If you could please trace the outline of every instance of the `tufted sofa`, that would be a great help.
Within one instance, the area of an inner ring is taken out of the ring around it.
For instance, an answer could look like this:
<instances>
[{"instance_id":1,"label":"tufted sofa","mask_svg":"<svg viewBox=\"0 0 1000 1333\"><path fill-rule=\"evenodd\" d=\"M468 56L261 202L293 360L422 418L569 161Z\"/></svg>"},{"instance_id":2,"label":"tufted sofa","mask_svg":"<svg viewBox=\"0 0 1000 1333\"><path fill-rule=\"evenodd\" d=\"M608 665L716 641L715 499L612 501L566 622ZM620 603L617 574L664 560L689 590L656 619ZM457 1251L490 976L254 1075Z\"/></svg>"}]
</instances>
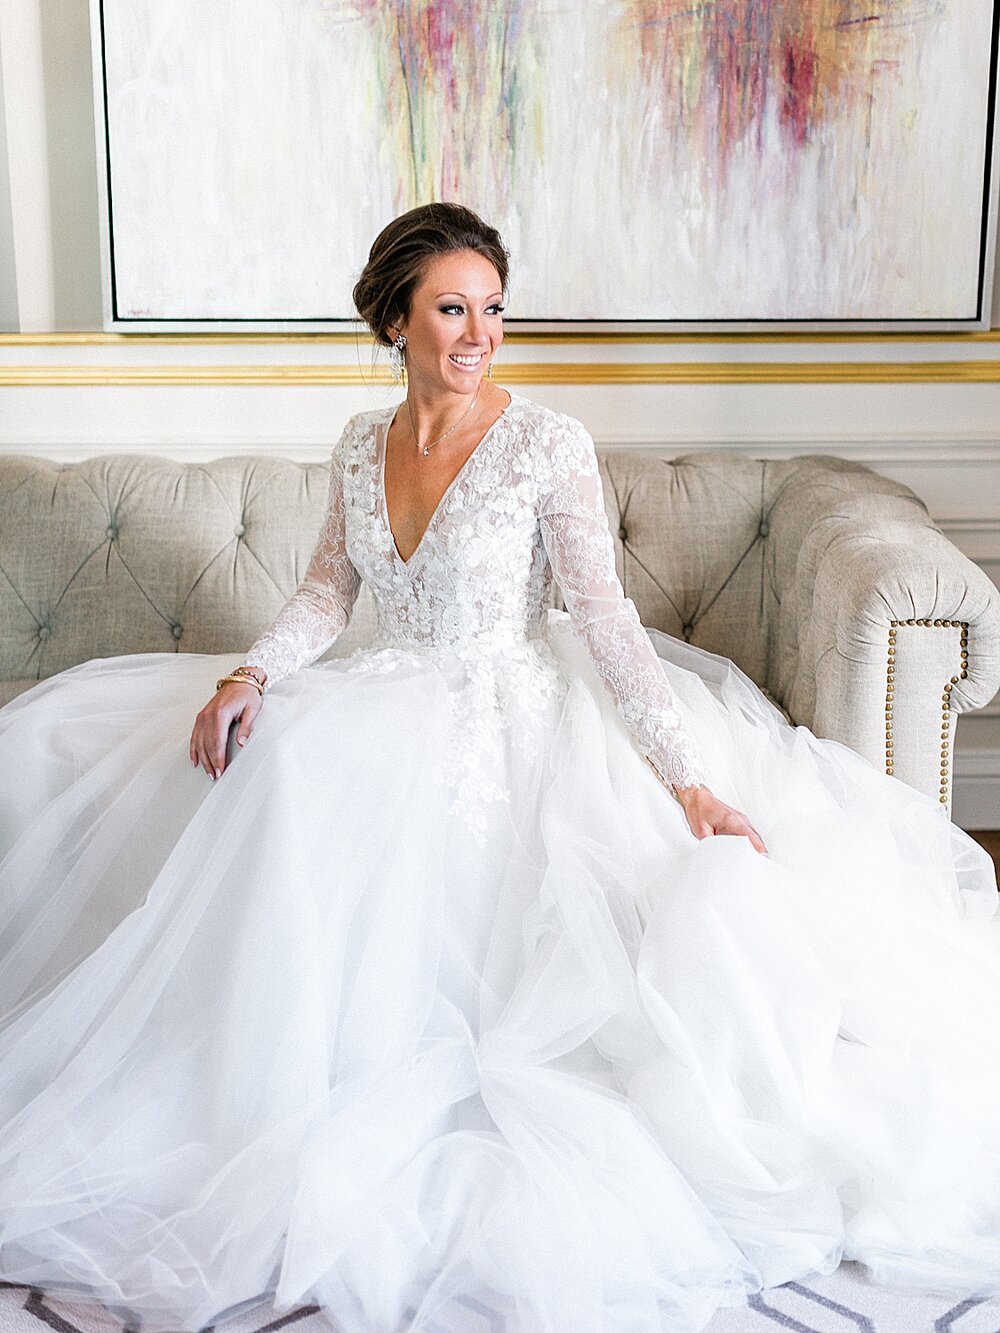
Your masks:
<instances>
[{"instance_id":1,"label":"tufted sofa","mask_svg":"<svg viewBox=\"0 0 1000 1333\"><path fill-rule=\"evenodd\" d=\"M624 584L645 622L732 659L778 703L792 720L846 744L875 764L949 806L956 714L985 705L1000 685L1000 593L933 525L924 506L908 489L857 465L824 456L765 462L723 452L701 452L667 461L644 453L616 451L601 457L606 503ZM0 458L0 705L38 680L90 658L148 651L239 652L269 623L304 573L326 498L327 467L270 458L231 457L193 466L145 456L106 455L66 467L18 455ZM351 626L333 652L343 654L364 640L372 612L364 590Z\"/></svg>"}]
</instances>

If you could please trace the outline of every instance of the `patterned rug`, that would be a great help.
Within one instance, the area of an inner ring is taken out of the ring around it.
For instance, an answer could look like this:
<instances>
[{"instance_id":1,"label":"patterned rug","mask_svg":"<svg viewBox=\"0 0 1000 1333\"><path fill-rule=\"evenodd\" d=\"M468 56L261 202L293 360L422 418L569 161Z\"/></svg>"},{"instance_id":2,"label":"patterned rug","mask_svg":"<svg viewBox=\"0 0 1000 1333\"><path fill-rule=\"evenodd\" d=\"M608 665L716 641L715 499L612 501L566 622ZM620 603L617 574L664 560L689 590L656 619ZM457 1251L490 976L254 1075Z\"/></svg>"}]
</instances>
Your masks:
<instances>
[{"instance_id":1,"label":"patterned rug","mask_svg":"<svg viewBox=\"0 0 1000 1333\"><path fill-rule=\"evenodd\" d=\"M721 1311L712 1319L704 1333L776 1333L780 1328L796 1333L1000 1333L1000 1298L959 1300L940 1296L903 1294L869 1285L859 1267L845 1262L835 1273L771 1289L749 1299L745 1307ZM0 1283L0 1333L44 1333L42 1324L59 1333L122 1333L130 1326L109 1310L45 1297L39 1290ZM295 1324L295 1333L336 1333L336 1325L314 1306L306 1306L277 1316L265 1306L234 1318L219 1327L227 1333L269 1333ZM441 1333L494 1333L491 1321L476 1315L471 1306L461 1323L442 1328ZM392 1333L374 1328L370 1333Z\"/></svg>"}]
</instances>

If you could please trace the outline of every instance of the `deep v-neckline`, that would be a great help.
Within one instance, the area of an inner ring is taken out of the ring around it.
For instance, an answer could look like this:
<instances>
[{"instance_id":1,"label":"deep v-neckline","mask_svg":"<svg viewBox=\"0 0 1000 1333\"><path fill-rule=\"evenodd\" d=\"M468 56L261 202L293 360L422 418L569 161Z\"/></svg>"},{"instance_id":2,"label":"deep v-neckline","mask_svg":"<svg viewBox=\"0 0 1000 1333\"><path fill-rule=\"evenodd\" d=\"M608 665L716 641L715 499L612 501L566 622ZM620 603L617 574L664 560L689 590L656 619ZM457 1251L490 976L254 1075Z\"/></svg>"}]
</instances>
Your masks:
<instances>
[{"instance_id":1,"label":"deep v-neckline","mask_svg":"<svg viewBox=\"0 0 1000 1333\"><path fill-rule=\"evenodd\" d=\"M443 510L447 501L459 482L469 471L473 462L510 412L515 402L515 396L508 389L509 402L503 410L487 428L439 499L416 545L408 558L402 558L392 529L385 483L385 471L387 452L388 433L399 407L394 408L389 416L380 423L377 451L378 463L379 495L384 522L393 558L405 568L409 568L425 544L427 538Z\"/></svg>"}]
</instances>

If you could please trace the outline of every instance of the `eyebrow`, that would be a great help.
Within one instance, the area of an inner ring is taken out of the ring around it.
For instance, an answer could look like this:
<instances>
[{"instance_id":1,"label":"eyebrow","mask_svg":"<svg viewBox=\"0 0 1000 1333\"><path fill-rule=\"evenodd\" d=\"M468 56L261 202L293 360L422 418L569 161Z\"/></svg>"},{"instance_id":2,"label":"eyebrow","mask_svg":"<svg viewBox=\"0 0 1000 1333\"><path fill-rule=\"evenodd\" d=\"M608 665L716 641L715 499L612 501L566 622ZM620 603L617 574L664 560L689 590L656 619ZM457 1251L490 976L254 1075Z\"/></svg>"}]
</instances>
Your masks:
<instances>
[{"instance_id":1,"label":"eyebrow","mask_svg":"<svg viewBox=\"0 0 1000 1333\"><path fill-rule=\"evenodd\" d=\"M449 296L457 296L464 300L471 299L463 293L448 291L437 295L434 299L439 300ZM498 297L502 299L503 293L502 292L496 292L484 299L491 299Z\"/></svg>"}]
</instances>

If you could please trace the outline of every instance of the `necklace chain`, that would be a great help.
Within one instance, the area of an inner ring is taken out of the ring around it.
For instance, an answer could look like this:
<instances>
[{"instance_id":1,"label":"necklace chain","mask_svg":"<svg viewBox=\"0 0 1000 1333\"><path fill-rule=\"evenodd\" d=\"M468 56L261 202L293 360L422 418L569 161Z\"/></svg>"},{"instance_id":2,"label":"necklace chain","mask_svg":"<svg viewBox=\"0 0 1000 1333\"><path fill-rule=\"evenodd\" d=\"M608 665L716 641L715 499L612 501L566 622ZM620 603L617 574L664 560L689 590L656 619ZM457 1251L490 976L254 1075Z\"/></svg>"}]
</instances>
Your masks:
<instances>
[{"instance_id":1,"label":"necklace chain","mask_svg":"<svg viewBox=\"0 0 1000 1333\"><path fill-rule=\"evenodd\" d=\"M426 457L432 448L444 440L469 418L477 406L479 395L478 390L470 406L455 423L435 439L424 445L420 445L416 430L409 398L408 395L405 400L412 435L420 453Z\"/></svg>"}]
</instances>

